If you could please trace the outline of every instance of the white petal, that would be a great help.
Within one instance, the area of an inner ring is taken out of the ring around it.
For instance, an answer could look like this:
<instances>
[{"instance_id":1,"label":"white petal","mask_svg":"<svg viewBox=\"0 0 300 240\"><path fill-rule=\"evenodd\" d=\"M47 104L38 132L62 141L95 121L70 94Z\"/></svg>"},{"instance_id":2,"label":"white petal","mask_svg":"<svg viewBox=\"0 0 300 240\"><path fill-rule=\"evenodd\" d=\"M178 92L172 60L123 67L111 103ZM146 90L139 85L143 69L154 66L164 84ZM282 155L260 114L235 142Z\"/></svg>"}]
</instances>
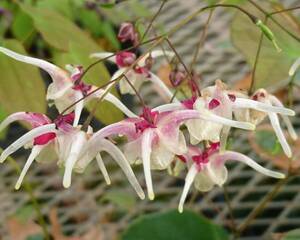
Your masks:
<instances>
[{"instance_id":1,"label":"white petal","mask_svg":"<svg viewBox=\"0 0 300 240\"><path fill-rule=\"evenodd\" d=\"M293 140L297 140L298 138L297 134L294 129L290 120L287 116L282 115L283 120L285 124L287 127L288 131L290 135ZM270 96L271 103L275 105L276 106L283 107L283 105L280 100L276 97L274 96Z\"/></svg>"},{"instance_id":2,"label":"white petal","mask_svg":"<svg viewBox=\"0 0 300 240\"><path fill-rule=\"evenodd\" d=\"M72 171L74 166L80 155L81 150L82 152L83 147L87 140L86 139L86 133L82 131L81 131L76 134L75 139L73 139L72 144L69 155L66 161L65 166L65 170L63 178L63 185L65 188L69 188L71 184Z\"/></svg>"},{"instance_id":3,"label":"white petal","mask_svg":"<svg viewBox=\"0 0 300 240\"><path fill-rule=\"evenodd\" d=\"M73 124L73 127L77 127L79 122L82 111L84 107L84 100L82 100L77 103L76 102L75 109L75 116ZM75 102L83 98L83 94L79 91L76 91L74 92L75 96Z\"/></svg>"},{"instance_id":4,"label":"white petal","mask_svg":"<svg viewBox=\"0 0 300 240\"><path fill-rule=\"evenodd\" d=\"M221 117L217 115L210 112L201 112L201 119L224 125L226 125L232 127L239 128L247 130L253 130L255 129L255 125L252 124L247 122L242 122L236 121Z\"/></svg>"},{"instance_id":5,"label":"white petal","mask_svg":"<svg viewBox=\"0 0 300 240\"><path fill-rule=\"evenodd\" d=\"M0 132L13 122L16 121L22 120L24 119L24 115L26 115L26 112L18 112L10 115L1 122L0 127Z\"/></svg>"},{"instance_id":6,"label":"white petal","mask_svg":"<svg viewBox=\"0 0 300 240\"><path fill-rule=\"evenodd\" d=\"M129 162L130 164L134 164L138 162L137 161L141 160L141 155L142 157L141 150L141 137L140 137L135 140L129 142L125 144L124 149L124 154L126 158Z\"/></svg>"},{"instance_id":7,"label":"white petal","mask_svg":"<svg viewBox=\"0 0 300 240\"><path fill-rule=\"evenodd\" d=\"M226 149L228 136L229 136L230 128L231 127L225 126L224 126L221 131L220 138L220 151L224 151Z\"/></svg>"},{"instance_id":8,"label":"white petal","mask_svg":"<svg viewBox=\"0 0 300 240\"><path fill-rule=\"evenodd\" d=\"M289 76L293 76L300 65L300 58L298 58L292 65L289 70Z\"/></svg>"},{"instance_id":9,"label":"white petal","mask_svg":"<svg viewBox=\"0 0 300 240\"><path fill-rule=\"evenodd\" d=\"M107 60L112 62L115 63L116 63L116 56L115 58L114 53L110 52L97 52L99 53L94 53L90 54L90 58L97 58L101 59L108 58Z\"/></svg>"},{"instance_id":10,"label":"white petal","mask_svg":"<svg viewBox=\"0 0 300 240\"><path fill-rule=\"evenodd\" d=\"M207 192L213 189L215 182L213 181L208 173L207 169L203 169L205 170L200 171L197 175L195 179L194 184L196 189L202 192Z\"/></svg>"},{"instance_id":11,"label":"white petal","mask_svg":"<svg viewBox=\"0 0 300 240\"><path fill-rule=\"evenodd\" d=\"M167 169L170 165L173 160L175 155L171 152L166 149L164 145L158 143L157 145L153 147L153 149L151 159L151 169L162 170Z\"/></svg>"},{"instance_id":12,"label":"white petal","mask_svg":"<svg viewBox=\"0 0 300 240\"><path fill-rule=\"evenodd\" d=\"M156 58L163 56L169 57L172 58L176 55L175 54L173 51L171 51L154 50L146 54L145 55L145 56L139 60L138 65L142 67L145 66L145 62L147 58L151 55L151 57L155 59Z\"/></svg>"},{"instance_id":13,"label":"white petal","mask_svg":"<svg viewBox=\"0 0 300 240\"><path fill-rule=\"evenodd\" d=\"M155 196L154 195L152 180L151 171L151 159L152 143L154 136L154 130L150 129L146 129L143 133L142 138L141 149L142 153L142 157L144 172L145 178L148 194L148 198L151 200L153 200Z\"/></svg>"},{"instance_id":14,"label":"white petal","mask_svg":"<svg viewBox=\"0 0 300 240\"><path fill-rule=\"evenodd\" d=\"M27 172L29 168L35 159L39 154L47 145L41 146L42 145L38 145L33 147L31 153L28 158L22 170L15 186L15 188L17 191L20 187Z\"/></svg>"},{"instance_id":15,"label":"white petal","mask_svg":"<svg viewBox=\"0 0 300 240\"><path fill-rule=\"evenodd\" d=\"M112 156L115 161L116 161L123 171L128 179L128 180L135 190L140 198L143 199L145 198L145 195L133 172L130 165L119 148L109 141L105 139L103 139L99 141L99 149L105 151Z\"/></svg>"},{"instance_id":16,"label":"white petal","mask_svg":"<svg viewBox=\"0 0 300 240\"><path fill-rule=\"evenodd\" d=\"M98 153L96 156L97 163L101 172L102 173L105 180L108 186L109 185L111 184L111 181L106 168L104 164L103 160L100 154Z\"/></svg>"},{"instance_id":17,"label":"white petal","mask_svg":"<svg viewBox=\"0 0 300 240\"><path fill-rule=\"evenodd\" d=\"M171 111L180 110L184 109L184 108L180 102L175 102L177 103L173 103L165 104L161 105L152 109L154 111L164 112Z\"/></svg>"},{"instance_id":18,"label":"white petal","mask_svg":"<svg viewBox=\"0 0 300 240\"><path fill-rule=\"evenodd\" d=\"M190 188L198 172L197 168L195 164L193 164L190 168L185 179L185 183L181 197L179 203L178 210L181 214L183 211L183 206L187 196Z\"/></svg>"},{"instance_id":19,"label":"white petal","mask_svg":"<svg viewBox=\"0 0 300 240\"><path fill-rule=\"evenodd\" d=\"M172 99L173 95L173 94L170 90L158 76L151 72L150 73L150 77L149 79L152 83L154 88L162 98L166 101L170 101ZM180 102L175 98L172 100L175 102Z\"/></svg>"},{"instance_id":20,"label":"white petal","mask_svg":"<svg viewBox=\"0 0 300 240\"><path fill-rule=\"evenodd\" d=\"M119 109L128 117L139 117L130 110L116 97L112 94L110 93L106 93L106 95L104 97L105 100L112 103L113 104ZM90 98L95 97L100 98L105 92L106 91L101 89L99 90L93 94L88 97Z\"/></svg>"},{"instance_id":21,"label":"white petal","mask_svg":"<svg viewBox=\"0 0 300 240\"><path fill-rule=\"evenodd\" d=\"M285 175L281 173L270 170L263 167L250 158L240 153L235 152L231 151L227 151L222 154L219 155L222 157L222 161L233 160L235 160L246 164L257 171L267 176L269 176L275 178L285 178Z\"/></svg>"},{"instance_id":22,"label":"white petal","mask_svg":"<svg viewBox=\"0 0 300 240\"><path fill-rule=\"evenodd\" d=\"M226 181L228 176L228 172L226 166L225 168L224 164L219 164L215 161L214 160L210 160L210 161L206 166L207 172L210 179L217 185L221 187Z\"/></svg>"},{"instance_id":23,"label":"white petal","mask_svg":"<svg viewBox=\"0 0 300 240\"><path fill-rule=\"evenodd\" d=\"M271 124L280 143L284 152L289 158L292 156L292 152L290 147L285 137L280 125L277 114L273 113L268 113L269 118L271 122Z\"/></svg>"},{"instance_id":24,"label":"white petal","mask_svg":"<svg viewBox=\"0 0 300 240\"><path fill-rule=\"evenodd\" d=\"M2 153L0 159L0 163L4 162L7 157L13 153L26 144L31 141L35 138L46 133L55 132L56 132L55 128L56 128L55 124L49 124L38 127L37 127L28 132L14 142L5 149Z\"/></svg>"},{"instance_id":25,"label":"white petal","mask_svg":"<svg viewBox=\"0 0 300 240\"><path fill-rule=\"evenodd\" d=\"M68 74L63 70L53 64L50 63L41 59L30 57L23 55L17 53L5 48L1 47L0 48L0 52L1 52L14 59L22 62L37 66L46 71L51 77L55 86L55 92L61 91L66 89L72 86L72 82Z\"/></svg>"},{"instance_id":26,"label":"white petal","mask_svg":"<svg viewBox=\"0 0 300 240\"><path fill-rule=\"evenodd\" d=\"M235 102L233 104L234 107L237 108L249 108L254 109L259 111L268 112L272 112L281 114L285 115L294 116L295 114L296 113L292 110L287 108L285 108L282 106L284 105L275 107L269 104L264 103L257 101L252 100L250 99L240 98L236 98Z\"/></svg>"}]
</instances>

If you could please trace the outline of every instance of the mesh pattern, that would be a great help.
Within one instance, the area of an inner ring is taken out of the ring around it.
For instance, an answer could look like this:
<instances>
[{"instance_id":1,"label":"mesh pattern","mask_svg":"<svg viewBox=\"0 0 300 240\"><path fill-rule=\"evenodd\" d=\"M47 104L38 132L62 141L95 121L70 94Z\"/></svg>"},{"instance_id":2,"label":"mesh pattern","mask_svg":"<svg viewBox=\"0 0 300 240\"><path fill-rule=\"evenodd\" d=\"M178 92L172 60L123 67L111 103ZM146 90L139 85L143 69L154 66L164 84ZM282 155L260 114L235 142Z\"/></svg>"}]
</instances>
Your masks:
<instances>
[{"instance_id":1,"label":"mesh pattern","mask_svg":"<svg viewBox=\"0 0 300 240\"><path fill-rule=\"evenodd\" d=\"M177 207L178 202L184 182L183 177L175 178L169 176L164 172L153 172L153 181L155 185L156 200L151 202L147 200L142 201L138 200L134 208L127 212L119 209L112 203L102 200L103 193L110 189L106 185L94 161L83 175L74 176L71 188L67 190L62 188L62 179L56 164L38 164L34 163L29 172L27 178L35 187L35 194L42 205L42 211L46 217L52 207L57 207L59 219L66 234L79 235L84 233L94 226L99 226L103 233L103 239L112 239L134 219L143 213L155 212ZM199 59L196 65L204 80L204 85L210 84L217 78L222 78L225 82L232 83L242 78L249 70L243 58L236 50L231 47L224 48L220 47L229 38L228 25L231 17L230 13L217 9L213 23L209 28L207 43L201 51ZM246 240L263 239L270 239L270 233L286 231L300 226L300 197L299 188L300 178L296 177L287 184L265 210L249 227L240 239ZM241 223L250 212L272 187L276 181L256 173L245 165L229 163L230 173L227 186L236 222ZM0 174L0 235L7 239L7 230L4 223L7 217L23 206L30 203L27 194L22 191L14 191L13 187L17 178L13 169L7 164L2 164ZM223 189L216 188L212 191L205 194L189 195L186 206L203 213L214 221L227 227L230 221L228 210L224 202ZM190 62L194 47L199 36L199 30L203 28L207 15L203 14L180 31L171 38L178 51L186 62ZM197 0L174 0L168 2L158 21L168 29L185 16L195 9L202 6ZM117 188L135 195L133 190L117 166L110 159L106 159L112 182L112 189ZM239 136L240 141L233 147L240 151L250 155L253 159L257 159L259 163L271 169L273 165L262 160L252 152L247 143L247 137L244 132L235 131L233 136ZM142 94L155 105L159 104L159 99L155 98L150 88L144 86ZM158 0L142 1L154 12L158 7ZM140 182L145 188L142 170L138 166L135 171ZM22 156L17 159L22 166L25 160ZM296 104L296 111L300 113L300 104ZM290 6L298 1L287 1ZM187 204L194 197L194 204ZM16 135L11 131L11 135L16 139ZM299 117L294 121L299 123Z\"/></svg>"}]
</instances>

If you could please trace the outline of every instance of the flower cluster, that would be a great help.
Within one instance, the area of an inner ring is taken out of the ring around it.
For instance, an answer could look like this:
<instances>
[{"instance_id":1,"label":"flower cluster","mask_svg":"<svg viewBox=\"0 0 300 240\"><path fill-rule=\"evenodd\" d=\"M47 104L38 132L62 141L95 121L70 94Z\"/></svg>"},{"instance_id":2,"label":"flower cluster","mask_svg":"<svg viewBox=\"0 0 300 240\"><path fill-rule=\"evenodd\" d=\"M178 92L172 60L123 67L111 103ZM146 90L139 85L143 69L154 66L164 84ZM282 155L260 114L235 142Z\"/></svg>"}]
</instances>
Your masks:
<instances>
[{"instance_id":1,"label":"flower cluster","mask_svg":"<svg viewBox=\"0 0 300 240\"><path fill-rule=\"evenodd\" d=\"M155 199L151 174L151 170L180 170L187 169L185 184L179 205L179 211L183 211L183 205L192 182L199 191L210 191L215 185L222 186L226 180L228 172L224 164L229 160L234 160L245 163L257 171L265 175L276 178L284 178L283 174L269 170L261 166L247 156L237 152L226 150L226 143L231 127L252 131L268 116L280 143L286 155L291 158L292 153L280 126L278 116L282 117L292 138L296 140L297 136L288 117L295 115L294 111L283 107L282 103L274 96L262 89L257 90L251 97L241 92L230 90L222 81L217 80L215 84L198 91L193 91L193 97L189 99L178 100L158 76L151 71L153 59L165 55L171 57L175 56L172 52L155 50L138 58L134 53L124 51L116 54L103 52L92 54L90 57L105 58L117 65L119 69L112 77L112 81L120 77L118 82L121 93L135 94L144 82L149 81L162 97L170 102L151 109L144 106L141 115L137 115L130 110L117 98L108 91L112 84L108 85L106 90L82 82L84 71L81 66L67 65L66 71L46 61L22 55L0 46L0 52L16 60L37 66L49 73L53 82L48 86L47 99L52 101L60 114L53 121L44 114L27 112L17 112L6 118L0 125L0 131L15 121L24 121L32 125L32 129L5 149L1 155L0 161L4 162L7 157L22 147L31 147L32 151L26 162L15 187L20 188L23 178L34 160L39 161L51 160L56 161L58 165L65 168L63 179L63 186L67 188L71 183L72 171L82 173L95 158L107 184L111 183L108 173L101 157L101 152L105 151L116 161L141 199L145 198L143 190L136 178L130 165L142 163L149 200ZM104 127L95 132L91 126L82 127L79 123L82 110L87 102L94 98L99 98L112 103L122 111L128 118ZM119 39L135 41L136 35L132 32L131 25L125 25ZM109 139L120 136L126 136L126 143L122 147ZM184 78L176 73L172 78Z\"/></svg>"}]
</instances>

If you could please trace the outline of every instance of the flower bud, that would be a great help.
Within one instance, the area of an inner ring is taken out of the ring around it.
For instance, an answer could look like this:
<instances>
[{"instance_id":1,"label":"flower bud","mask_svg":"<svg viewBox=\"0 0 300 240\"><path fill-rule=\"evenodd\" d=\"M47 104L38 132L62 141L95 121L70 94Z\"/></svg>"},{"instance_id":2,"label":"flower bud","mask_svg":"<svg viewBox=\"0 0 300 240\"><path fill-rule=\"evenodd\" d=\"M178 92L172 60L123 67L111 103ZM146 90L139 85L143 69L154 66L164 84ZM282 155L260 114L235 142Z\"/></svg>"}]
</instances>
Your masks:
<instances>
[{"instance_id":1,"label":"flower bud","mask_svg":"<svg viewBox=\"0 0 300 240\"><path fill-rule=\"evenodd\" d=\"M261 20L257 20L256 24L261 30L264 35L271 41L278 52L282 51L281 50L278 45L275 39L275 37L273 33L270 29L270 28L265 25Z\"/></svg>"},{"instance_id":2,"label":"flower bud","mask_svg":"<svg viewBox=\"0 0 300 240\"><path fill-rule=\"evenodd\" d=\"M136 55L134 53L130 52L129 52L123 51L125 52L121 52L117 54L116 55L116 62L119 67L127 67L131 65L135 62L136 58Z\"/></svg>"},{"instance_id":3,"label":"flower bud","mask_svg":"<svg viewBox=\"0 0 300 240\"><path fill-rule=\"evenodd\" d=\"M169 74L169 78L171 83L173 87L177 87L178 86L183 82L186 77L185 73L184 72L177 69L174 70L170 72L172 73Z\"/></svg>"},{"instance_id":4,"label":"flower bud","mask_svg":"<svg viewBox=\"0 0 300 240\"><path fill-rule=\"evenodd\" d=\"M118 36L119 41L123 42L130 41L134 46L138 45L138 35L132 23L126 22L125 22L121 24L118 35L117 38Z\"/></svg>"}]
</instances>

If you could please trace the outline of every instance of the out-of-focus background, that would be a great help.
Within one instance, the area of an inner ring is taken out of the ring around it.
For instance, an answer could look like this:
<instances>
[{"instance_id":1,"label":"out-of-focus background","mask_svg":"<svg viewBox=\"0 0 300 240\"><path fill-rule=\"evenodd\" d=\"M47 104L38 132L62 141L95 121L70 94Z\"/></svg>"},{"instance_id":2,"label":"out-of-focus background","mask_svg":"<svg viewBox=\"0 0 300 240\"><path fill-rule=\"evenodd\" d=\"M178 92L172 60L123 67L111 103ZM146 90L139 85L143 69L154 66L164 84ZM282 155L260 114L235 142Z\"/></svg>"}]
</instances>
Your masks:
<instances>
[{"instance_id":1,"label":"out-of-focus background","mask_svg":"<svg viewBox=\"0 0 300 240\"><path fill-rule=\"evenodd\" d=\"M170 176L165 172L153 172L153 179L156 196L155 201L139 200L121 171L109 158L105 159L113 185L107 186L94 161L87 169L84 174L73 176L72 186L67 190L62 187L62 172L54 162L43 164L34 163L30 169L26 178L31 184L49 228L62 235L60 239L83 236L77 239L138 239L130 236L130 231L145 233L145 240L148 231L153 229L168 232L171 225L181 228L169 219L176 219L177 214L168 210L176 209L184 182L184 174L177 178ZM128 0L112 6L97 4L93 1L75 0L55 0L19 1L0 0L0 44L16 51L51 61L62 67L68 63L88 66L92 61L88 56L91 52L104 51L116 51L128 47L119 43L116 36L120 23L127 21L137 22L140 29L145 28L161 4L160 0ZM207 31L207 37L204 45L201 49L195 67L196 72L201 75L200 88L209 85L219 78L233 88L246 89L249 85L260 33L244 16L235 10L218 8L214 12ZM0 120L12 112L27 110L55 114L53 109L48 109L45 100L45 90L49 80L47 75L33 67L14 61L0 54ZM275 92L284 102L289 103L289 94L293 95L293 107L297 114L293 119L296 128L299 127L299 74L295 79L295 87L288 92L288 70L294 60L300 56L300 44L281 30L272 25L279 44L284 50L279 55L267 40L264 40L256 72L256 88L263 87ZM18 176L11 164L5 163L0 165L0 239L44 239L38 234L42 232L36 224L36 214L28 193L23 188L17 192L13 189ZM239 239L280 239L280 233L300 227L300 177L294 177L281 190L265 209L242 234ZM277 181L266 177L241 164L229 164L230 174L226 187L230 201L235 224L241 224ZM253 133L234 131L230 138L231 148L247 154L265 167L285 171L287 166L283 155L274 135L266 124ZM204 194L198 193L194 188L186 203L186 218L198 220L194 213L205 216L214 223L230 230L232 221L222 188L215 187L213 191ZM164 33L194 11L215 1L181 0L169 0L154 23L155 31L150 32L152 36ZM171 40L184 61L189 65L208 17L209 10L196 18L172 36ZM97 66L86 78L90 83L101 85L116 70L114 66L106 64ZM300 37L299 10L276 16L277 20ZM101 104L100 110L96 114L97 119L92 123L96 127L122 119L122 114L115 110L114 114L109 114L107 104ZM26 131L25 127L19 124L13 124L1 137L0 146L4 148ZM269 12L300 5L298 0L268 1L257 1ZM147 84L141 89L141 94L150 105L155 106L163 102ZM260 11L244 0L236 0L229 3L240 5L257 16L263 17ZM138 100L124 95L121 99L138 113L139 107ZM22 167L28 153L27 149L19 152L14 156ZM140 167L134 167L137 176L144 188L144 177ZM296 161L300 161L299 141L293 144ZM154 65L156 71L163 72L164 66ZM142 226L136 226L138 218L143 220ZM143 215L157 213L148 217L148 224ZM148 48L142 46L141 51Z\"/></svg>"}]
</instances>

